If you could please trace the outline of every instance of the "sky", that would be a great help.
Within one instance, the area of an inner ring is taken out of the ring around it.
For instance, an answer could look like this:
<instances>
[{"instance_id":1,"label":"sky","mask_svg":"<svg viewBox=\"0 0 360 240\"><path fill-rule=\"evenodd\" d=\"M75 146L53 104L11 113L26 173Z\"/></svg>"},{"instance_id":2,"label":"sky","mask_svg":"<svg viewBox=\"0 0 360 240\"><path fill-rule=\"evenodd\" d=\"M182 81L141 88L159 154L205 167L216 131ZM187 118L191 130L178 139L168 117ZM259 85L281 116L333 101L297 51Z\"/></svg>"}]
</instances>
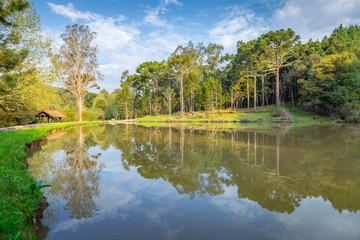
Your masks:
<instances>
[{"instance_id":1,"label":"sky","mask_svg":"<svg viewBox=\"0 0 360 240\"><path fill-rule=\"evenodd\" d=\"M253 1L233 0L105 0L35 0L35 7L40 17L46 33L53 36L58 46L62 45L61 34L65 32L66 25L76 24L87 24L92 31L96 32L97 36L93 43L98 49L99 68L104 78L98 86L106 89L110 92L119 87L122 71L129 70L132 75L140 63L147 61L161 61L167 59L177 46L185 45L191 40L195 45L201 41L206 45L210 43L216 43L224 46L224 53L236 53L236 42L240 40L246 41L254 39L271 30L291 28L301 37L302 42L307 42L310 38L314 40L321 39L326 35L330 35L333 30L341 24L345 26L356 24L360 25L360 0L257 0Z\"/></svg>"}]
</instances>

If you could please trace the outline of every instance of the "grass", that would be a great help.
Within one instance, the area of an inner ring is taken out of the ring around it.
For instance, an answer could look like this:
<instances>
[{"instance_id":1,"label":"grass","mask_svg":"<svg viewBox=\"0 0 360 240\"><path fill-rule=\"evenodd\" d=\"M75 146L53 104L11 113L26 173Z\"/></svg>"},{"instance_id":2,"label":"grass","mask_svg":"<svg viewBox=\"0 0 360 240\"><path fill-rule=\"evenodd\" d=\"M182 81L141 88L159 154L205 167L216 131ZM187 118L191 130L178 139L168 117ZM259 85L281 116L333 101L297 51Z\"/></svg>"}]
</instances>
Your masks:
<instances>
[{"instance_id":1,"label":"grass","mask_svg":"<svg viewBox=\"0 0 360 240\"><path fill-rule=\"evenodd\" d=\"M246 122L257 123L264 122L287 123L291 122L294 123L332 123L336 122L328 117L322 116L312 112L308 112L304 111L298 107L289 106L285 106L285 109L295 118L292 120L283 120L280 118L273 117L274 110L275 110L274 106L268 106L264 107L258 107L256 112L252 109L243 109L235 111L231 110L217 110L212 118L211 112L195 112L194 115L188 113L184 114L184 116L182 119L179 113L173 114L170 119L169 115L147 116L140 118L135 119L136 121L143 122L190 122L194 123L198 122L202 123L211 122L217 123L222 122Z\"/></svg>"},{"instance_id":2,"label":"grass","mask_svg":"<svg viewBox=\"0 0 360 240\"><path fill-rule=\"evenodd\" d=\"M34 223L36 218L36 212L47 202L40 190L44 187L39 180L37 183L27 170L27 164L25 159L26 155L26 145L42 138L50 134L50 130L68 128L74 126L88 124L97 124L105 122L81 122L79 123L58 123L50 124L36 128L21 130L6 132L0 132L0 239L36 239L34 227Z\"/></svg>"}]
</instances>

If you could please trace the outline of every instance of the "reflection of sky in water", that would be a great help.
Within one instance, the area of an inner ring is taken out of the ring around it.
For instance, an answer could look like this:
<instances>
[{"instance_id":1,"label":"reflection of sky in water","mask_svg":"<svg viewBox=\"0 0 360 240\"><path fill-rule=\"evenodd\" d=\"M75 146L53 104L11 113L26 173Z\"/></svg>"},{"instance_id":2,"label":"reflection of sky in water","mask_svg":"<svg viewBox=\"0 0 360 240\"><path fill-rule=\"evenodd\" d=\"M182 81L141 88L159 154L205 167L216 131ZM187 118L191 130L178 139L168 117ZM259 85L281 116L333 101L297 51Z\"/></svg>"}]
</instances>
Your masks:
<instances>
[{"instance_id":1,"label":"reflection of sky in water","mask_svg":"<svg viewBox=\"0 0 360 240\"><path fill-rule=\"evenodd\" d=\"M237 197L237 187L224 187L225 191L223 195L211 197L207 195L203 198L195 197L192 201L185 195L179 195L170 183L162 179L154 180L145 179L138 174L135 167L131 167L129 172L123 169L121 162L121 152L111 147L107 151L103 151L98 147L88 149L90 154L102 152L100 160L106 163L101 173L100 190L100 198L95 198L98 209L91 218L78 220L68 218L66 211L61 210L56 224L48 234L48 239L56 239L56 235L62 239L107 239L121 238L142 239L232 239L237 235L243 239L356 239L360 234L360 219L358 215L345 211L341 214L334 210L329 202L325 202L320 198L309 198L302 200L301 205L291 214L283 214L269 211L261 207L257 203ZM59 205L66 204L60 201Z\"/></svg>"},{"instance_id":2,"label":"reflection of sky in water","mask_svg":"<svg viewBox=\"0 0 360 240\"><path fill-rule=\"evenodd\" d=\"M256 202L246 199L238 199L238 187L233 185L227 186L223 185L224 193L216 196L205 194L203 198L197 195L191 200L187 194L180 195L171 183L162 179L146 179L138 174L136 167L131 166L129 171L125 170L121 161L122 152L111 146L105 151L98 146L88 148L89 155L101 154L98 161L104 164L100 174L99 191L101 195L92 197L97 207L90 218L74 219L69 218L69 214L64 208L66 202L63 198L53 204L54 209L58 209L56 224L49 225L50 231L47 235L47 239L207 239L359 239L360 233L360 215L346 211L338 212L329 201L325 201L320 197L308 197L301 200L300 205L291 214L285 213L272 212L262 207ZM53 157L55 163L65 157L66 153L58 150ZM226 177L225 169L220 169L219 175Z\"/></svg>"}]
</instances>

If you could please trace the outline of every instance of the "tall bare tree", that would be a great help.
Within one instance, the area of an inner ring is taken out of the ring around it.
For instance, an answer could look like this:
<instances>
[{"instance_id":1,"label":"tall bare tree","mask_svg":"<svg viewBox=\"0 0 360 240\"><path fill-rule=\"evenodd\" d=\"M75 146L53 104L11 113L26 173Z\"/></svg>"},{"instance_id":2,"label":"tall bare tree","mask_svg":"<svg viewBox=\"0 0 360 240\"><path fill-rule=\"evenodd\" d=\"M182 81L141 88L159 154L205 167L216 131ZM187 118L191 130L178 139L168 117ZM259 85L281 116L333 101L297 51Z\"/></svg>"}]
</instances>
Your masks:
<instances>
[{"instance_id":1,"label":"tall bare tree","mask_svg":"<svg viewBox=\"0 0 360 240\"><path fill-rule=\"evenodd\" d=\"M84 98L88 89L97 86L96 82L101 79L101 75L98 70L97 53L97 48L90 46L95 37L95 33L90 31L89 27L85 25L79 26L76 24L71 26L70 25L66 27L66 33L62 34L61 36L64 42L63 46L61 47L57 61L62 72L62 78L61 78L65 88L71 92L75 98L78 106L79 121L82 121L82 114Z\"/></svg>"}]
</instances>

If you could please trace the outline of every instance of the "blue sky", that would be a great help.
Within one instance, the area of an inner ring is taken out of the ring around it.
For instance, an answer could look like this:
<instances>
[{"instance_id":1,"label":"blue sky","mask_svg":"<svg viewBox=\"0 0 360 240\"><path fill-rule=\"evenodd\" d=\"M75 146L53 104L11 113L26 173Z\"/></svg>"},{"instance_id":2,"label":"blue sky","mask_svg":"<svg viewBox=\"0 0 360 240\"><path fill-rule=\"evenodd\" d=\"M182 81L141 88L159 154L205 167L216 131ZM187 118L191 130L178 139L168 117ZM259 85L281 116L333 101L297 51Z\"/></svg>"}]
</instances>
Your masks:
<instances>
[{"instance_id":1,"label":"blue sky","mask_svg":"<svg viewBox=\"0 0 360 240\"><path fill-rule=\"evenodd\" d=\"M62 44L60 34L64 32L67 25L78 23L89 25L92 31L98 32L94 44L98 45L100 69L105 79L100 83L101 87L106 89L110 92L119 87L121 74L125 69L134 73L137 66L144 61L160 61L168 58L178 45L186 45L190 40L197 44L198 42L222 44L225 48L224 53L234 53L236 49L236 41L241 40L247 41L255 38L268 31L290 27L301 36L303 43L311 39L321 39L324 35L328 35L341 23L346 26L353 24L360 24L360 0L261 0L249 1L237 0L150 0L146 1L134 0L35 0L35 7L40 15L45 31L56 39L58 46Z\"/></svg>"}]
</instances>

